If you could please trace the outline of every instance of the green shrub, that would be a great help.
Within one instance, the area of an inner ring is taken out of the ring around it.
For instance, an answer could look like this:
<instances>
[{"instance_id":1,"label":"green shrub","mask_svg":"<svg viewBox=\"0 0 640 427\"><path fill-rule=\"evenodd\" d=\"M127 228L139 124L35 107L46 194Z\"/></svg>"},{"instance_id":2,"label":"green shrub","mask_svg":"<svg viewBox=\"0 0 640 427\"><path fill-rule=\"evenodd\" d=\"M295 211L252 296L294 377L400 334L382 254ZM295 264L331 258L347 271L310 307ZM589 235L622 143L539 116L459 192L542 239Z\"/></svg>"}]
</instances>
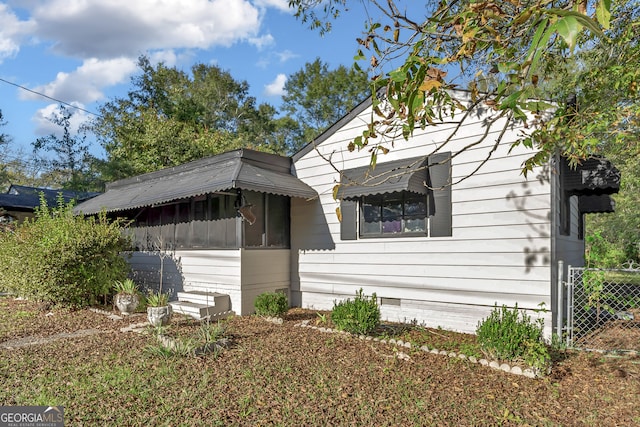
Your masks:
<instances>
[{"instance_id":1,"label":"green shrub","mask_svg":"<svg viewBox=\"0 0 640 427\"><path fill-rule=\"evenodd\" d=\"M331 320L338 329L357 334L367 334L376 329L380 322L380 311L377 302L377 298L375 292L370 298L364 295L361 288L356 294L355 300L348 299L339 303L335 303L331 313Z\"/></svg>"},{"instance_id":2,"label":"green shrub","mask_svg":"<svg viewBox=\"0 0 640 427\"><path fill-rule=\"evenodd\" d=\"M500 360L522 361L535 368L544 369L550 361L550 357L547 347L544 342L543 335L544 319L539 319L534 322L524 311L519 311L517 305L511 310L504 305L499 309L496 305L488 317L479 323L476 331L478 340L483 351L489 356Z\"/></svg>"},{"instance_id":3,"label":"green shrub","mask_svg":"<svg viewBox=\"0 0 640 427\"><path fill-rule=\"evenodd\" d=\"M94 217L85 218L73 214L72 205L66 205L60 198L57 207L49 208L43 199L35 217L20 224L12 233L0 233L0 287L20 296L57 305L79 307L97 303L100 298L111 294L114 282L125 279L129 270L129 265L122 255L123 251L130 249L129 241L122 235L121 229L123 225L120 221L109 221L104 213Z\"/></svg>"},{"instance_id":4,"label":"green shrub","mask_svg":"<svg viewBox=\"0 0 640 427\"><path fill-rule=\"evenodd\" d=\"M263 316L279 317L288 310L288 302L287 297L284 293L278 292L266 292L257 296L254 304L256 312L256 314Z\"/></svg>"}]
</instances>

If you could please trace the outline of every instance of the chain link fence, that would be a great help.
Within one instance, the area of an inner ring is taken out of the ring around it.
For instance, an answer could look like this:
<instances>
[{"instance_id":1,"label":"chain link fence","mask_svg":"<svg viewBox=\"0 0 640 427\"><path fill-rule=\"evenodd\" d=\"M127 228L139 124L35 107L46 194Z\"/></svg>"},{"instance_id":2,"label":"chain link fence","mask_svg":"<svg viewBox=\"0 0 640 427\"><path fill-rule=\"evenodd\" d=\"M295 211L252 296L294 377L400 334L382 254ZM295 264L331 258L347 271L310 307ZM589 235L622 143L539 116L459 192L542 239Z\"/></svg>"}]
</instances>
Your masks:
<instances>
[{"instance_id":1,"label":"chain link fence","mask_svg":"<svg viewBox=\"0 0 640 427\"><path fill-rule=\"evenodd\" d=\"M573 348L619 352L640 351L640 265L630 262L617 269L596 269L569 267L567 287L567 317L566 330L568 346Z\"/></svg>"}]
</instances>

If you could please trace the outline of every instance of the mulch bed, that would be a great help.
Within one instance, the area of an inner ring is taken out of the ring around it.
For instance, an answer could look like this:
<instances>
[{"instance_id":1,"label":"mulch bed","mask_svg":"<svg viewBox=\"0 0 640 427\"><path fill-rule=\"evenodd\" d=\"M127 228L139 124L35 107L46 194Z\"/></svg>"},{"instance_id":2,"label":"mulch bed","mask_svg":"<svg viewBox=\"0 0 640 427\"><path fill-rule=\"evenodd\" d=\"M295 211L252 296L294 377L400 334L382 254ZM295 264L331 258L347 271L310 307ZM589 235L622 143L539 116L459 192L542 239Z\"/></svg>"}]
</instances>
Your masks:
<instances>
[{"instance_id":1,"label":"mulch bed","mask_svg":"<svg viewBox=\"0 0 640 427\"><path fill-rule=\"evenodd\" d=\"M409 351L407 360L394 357L399 350L393 346L359 339L340 334L329 334L295 326L305 319L315 323L317 313L306 310L290 310L281 326L253 316L234 317L225 321L233 345L217 357L153 358L145 354L145 347L156 343L152 335L119 332L123 326L142 321L145 317L114 320L88 310L41 310L33 303L0 297L0 342L31 336L45 337L66 332L93 329L104 331L99 334L66 338L44 345L0 350L0 405L52 404L65 406L65 420L68 425L420 425L482 426L487 425L640 425L640 357L634 356L612 358L589 352L566 352L558 354L550 375L542 379L532 379L508 374L464 361L418 351ZM474 337L434 330L432 335L440 340L449 339L453 346L473 343ZM411 336L411 329L402 332Z\"/></svg>"}]
</instances>

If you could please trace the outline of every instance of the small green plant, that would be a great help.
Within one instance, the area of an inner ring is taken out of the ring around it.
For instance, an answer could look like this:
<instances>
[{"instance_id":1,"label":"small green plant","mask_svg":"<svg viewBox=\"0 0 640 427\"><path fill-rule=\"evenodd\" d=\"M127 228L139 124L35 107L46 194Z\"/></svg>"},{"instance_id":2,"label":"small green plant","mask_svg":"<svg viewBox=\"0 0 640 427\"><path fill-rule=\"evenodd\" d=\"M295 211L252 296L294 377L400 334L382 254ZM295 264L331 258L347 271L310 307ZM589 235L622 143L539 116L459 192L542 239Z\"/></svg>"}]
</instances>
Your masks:
<instances>
[{"instance_id":1,"label":"small green plant","mask_svg":"<svg viewBox=\"0 0 640 427\"><path fill-rule=\"evenodd\" d=\"M203 323L202 323L198 331L199 336L201 340L205 344L214 343L226 334L226 327L220 323L212 323L208 321Z\"/></svg>"},{"instance_id":2,"label":"small green plant","mask_svg":"<svg viewBox=\"0 0 640 427\"><path fill-rule=\"evenodd\" d=\"M331 315L331 319L337 328L351 333L362 334L367 334L376 329L380 322L380 311L377 302L377 298L375 292L370 298L364 295L361 288L356 294L355 300L348 299L339 303L335 303Z\"/></svg>"},{"instance_id":3,"label":"small green plant","mask_svg":"<svg viewBox=\"0 0 640 427\"><path fill-rule=\"evenodd\" d=\"M323 325L327 324L327 318L326 314L316 313L317 315L316 324L320 324Z\"/></svg>"},{"instance_id":4,"label":"small green plant","mask_svg":"<svg viewBox=\"0 0 640 427\"><path fill-rule=\"evenodd\" d=\"M121 281L115 281L113 286L114 290L117 294L133 294L137 293L137 287L135 283L132 279L128 278Z\"/></svg>"},{"instance_id":5,"label":"small green plant","mask_svg":"<svg viewBox=\"0 0 640 427\"><path fill-rule=\"evenodd\" d=\"M158 340L158 343L149 345L145 348L145 353L151 356L156 356L164 358L175 357L186 357L207 355L211 355L215 358L218 357L223 348L226 344L226 325L218 322L214 323L208 322L201 323L197 330L188 335L177 338L169 336L170 328L163 326L153 327L152 332Z\"/></svg>"},{"instance_id":6,"label":"small green plant","mask_svg":"<svg viewBox=\"0 0 640 427\"><path fill-rule=\"evenodd\" d=\"M146 298L146 302L148 307L163 307L168 305L169 295L165 293L157 292L151 292Z\"/></svg>"},{"instance_id":7,"label":"small green plant","mask_svg":"<svg viewBox=\"0 0 640 427\"><path fill-rule=\"evenodd\" d=\"M255 308L256 314L262 316L278 317L283 315L288 309L288 302L287 297L284 293L278 292L266 292L257 296L254 304Z\"/></svg>"},{"instance_id":8,"label":"small green plant","mask_svg":"<svg viewBox=\"0 0 640 427\"><path fill-rule=\"evenodd\" d=\"M543 340L543 331L544 321L540 318L534 322L524 311L519 311L517 305L511 310L505 304L500 308L496 305L488 317L479 323L476 331L478 340L483 351L491 357L503 360L521 361L535 368L546 369L550 360L549 352Z\"/></svg>"}]
</instances>

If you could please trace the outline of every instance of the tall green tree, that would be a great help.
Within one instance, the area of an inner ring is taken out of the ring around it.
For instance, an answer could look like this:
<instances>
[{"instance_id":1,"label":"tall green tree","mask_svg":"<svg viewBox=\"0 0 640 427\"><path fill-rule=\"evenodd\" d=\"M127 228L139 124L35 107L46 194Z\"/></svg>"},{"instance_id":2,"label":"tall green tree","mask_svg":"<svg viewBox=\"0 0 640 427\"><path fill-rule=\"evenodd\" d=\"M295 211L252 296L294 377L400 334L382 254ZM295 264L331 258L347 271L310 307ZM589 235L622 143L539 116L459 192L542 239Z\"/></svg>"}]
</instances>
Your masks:
<instances>
[{"instance_id":1,"label":"tall green tree","mask_svg":"<svg viewBox=\"0 0 640 427\"><path fill-rule=\"evenodd\" d=\"M45 169L41 174L44 178L54 182L65 189L84 191L98 190L101 186L93 172L91 166L94 160L89 151L86 132L82 129L73 135L71 127L71 119L74 113L63 105L59 105L59 112L54 113L48 120L62 128L62 136L58 136L53 133L45 137L39 138L32 143L35 154L44 152L49 153L37 160Z\"/></svg>"},{"instance_id":2,"label":"tall green tree","mask_svg":"<svg viewBox=\"0 0 640 427\"><path fill-rule=\"evenodd\" d=\"M25 152L22 148L18 149L13 148L11 144L13 138L4 132L0 132L0 192L6 192L11 184L15 184L37 186L50 186L56 183L45 183L40 173L43 169L41 165L33 154ZM3 116L2 111L0 111L0 127L6 126L7 123Z\"/></svg>"},{"instance_id":3,"label":"tall green tree","mask_svg":"<svg viewBox=\"0 0 640 427\"><path fill-rule=\"evenodd\" d=\"M495 126L502 117L528 123L536 121L540 128L533 137L524 136L513 144L532 148L532 155L523 165L524 174L559 152L574 161L598 153L600 149L591 137L592 128L584 122L566 120L567 109L559 108L553 117L540 116L539 112L552 106L536 100L544 99L543 82L554 79L553 68L546 67L582 49L589 49L605 40L612 21L619 18L612 13L611 0L572 0L525 2L514 0L433 0L418 4L400 0L364 0L368 18L364 36L355 40L358 64L365 64L373 84L374 113L371 118L371 127L349 144L351 149L371 148L374 162L377 151L387 151L398 137L408 139L416 128L427 128L455 110L460 121L467 119L465 108L450 89L469 89L472 105L483 105L496 110L495 119L487 124ZM331 21L347 9L347 0L290 0L289 4L301 19L321 31L330 30ZM386 98L392 110L389 114L379 108L378 88L386 88ZM619 110L600 103L603 113L615 116ZM498 137L494 145L507 143ZM553 98L557 102L564 103L564 99ZM587 105L594 99L584 99Z\"/></svg>"},{"instance_id":4,"label":"tall green tree","mask_svg":"<svg viewBox=\"0 0 640 427\"><path fill-rule=\"evenodd\" d=\"M9 165L7 164L9 160L9 148L10 136L0 131L0 191L5 191L8 185L10 180L9 175ZM7 123L4 119L2 111L0 109L0 128L7 125Z\"/></svg>"},{"instance_id":5,"label":"tall green tree","mask_svg":"<svg viewBox=\"0 0 640 427\"><path fill-rule=\"evenodd\" d=\"M304 68L293 74L287 80L284 87L286 93L282 96L283 103L280 110L297 122L299 128L295 134L296 141L291 144L294 151L311 140L345 115L369 95L369 83L367 74L359 70L341 65L336 69L330 70L328 65L318 58L313 62L305 64Z\"/></svg>"},{"instance_id":6,"label":"tall green tree","mask_svg":"<svg viewBox=\"0 0 640 427\"><path fill-rule=\"evenodd\" d=\"M271 137L272 121L276 113L274 108L265 104L256 106L256 100L248 94L249 88L247 82L238 82L227 72L213 65L195 64L188 73L161 63L154 66L147 57L139 57L140 74L132 78L132 88L126 97L115 99L99 107L100 115L93 121L91 128L106 151L107 159L101 166L106 180L113 180L160 169L237 148L246 147L275 152L283 150Z\"/></svg>"},{"instance_id":7,"label":"tall green tree","mask_svg":"<svg viewBox=\"0 0 640 427\"><path fill-rule=\"evenodd\" d=\"M616 204L614 214L588 215L586 223L588 254L592 263L599 267L614 267L630 260L640 262L640 216L637 209L640 204L640 171L637 164L640 154L640 70L638 65L640 61L640 0L612 4L613 19L604 39L577 53L575 60L568 60L560 66L569 70L558 74L564 76L552 90L565 91L568 86L577 92L577 113L571 120L582 122L578 127L591 129L589 143L595 145L599 151L612 161L621 172L621 188L619 193L613 196Z\"/></svg>"}]
</instances>

